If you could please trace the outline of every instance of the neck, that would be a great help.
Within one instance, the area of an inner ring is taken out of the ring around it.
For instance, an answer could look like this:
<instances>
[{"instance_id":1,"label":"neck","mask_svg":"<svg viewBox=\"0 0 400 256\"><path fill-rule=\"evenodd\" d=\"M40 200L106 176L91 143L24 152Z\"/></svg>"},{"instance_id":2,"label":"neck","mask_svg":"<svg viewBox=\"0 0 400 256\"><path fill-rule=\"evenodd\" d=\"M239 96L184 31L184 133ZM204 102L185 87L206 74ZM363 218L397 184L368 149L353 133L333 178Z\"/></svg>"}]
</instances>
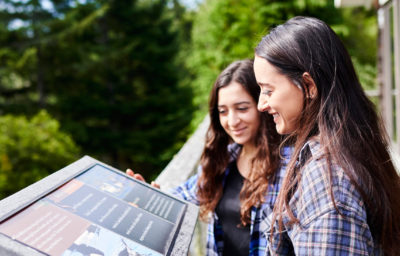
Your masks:
<instances>
[{"instance_id":1,"label":"neck","mask_svg":"<svg viewBox=\"0 0 400 256\"><path fill-rule=\"evenodd\" d=\"M243 157L250 157L252 158L256 154L257 150L256 146L253 144L245 144L247 145L243 145L240 155Z\"/></svg>"},{"instance_id":2,"label":"neck","mask_svg":"<svg viewBox=\"0 0 400 256\"><path fill-rule=\"evenodd\" d=\"M244 178L249 178L251 166L252 159L254 158L257 151L257 147L256 149L255 145L243 145L239 156L237 160L237 164L239 171Z\"/></svg>"}]
</instances>

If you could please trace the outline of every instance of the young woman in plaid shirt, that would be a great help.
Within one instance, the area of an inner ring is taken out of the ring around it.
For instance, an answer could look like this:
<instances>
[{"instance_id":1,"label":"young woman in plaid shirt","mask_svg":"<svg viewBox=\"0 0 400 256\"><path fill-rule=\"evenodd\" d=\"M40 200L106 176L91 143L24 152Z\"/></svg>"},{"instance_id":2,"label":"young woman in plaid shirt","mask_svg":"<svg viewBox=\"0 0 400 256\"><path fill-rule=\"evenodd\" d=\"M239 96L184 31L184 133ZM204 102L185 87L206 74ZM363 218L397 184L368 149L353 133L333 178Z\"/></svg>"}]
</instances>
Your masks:
<instances>
[{"instance_id":1,"label":"young woman in plaid shirt","mask_svg":"<svg viewBox=\"0 0 400 256\"><path fill-rule=\"evenodd\" d=\"M318 19L306 17L296 17L275 28L261 40L255 50L254 72L261 91L258 107L260 111L268 112L274 119L278 133L287 135L286 141L294 145L293 154L272 217L266 212L262 225L264 232L269 239L267 255L400 255L400 180L393 164L388 150L389 146L384 130L372 104L365 94L358 79L350 57L340 39L328 25Z\"/></svg>"},{"instance_id":2,"label":"young woman in plaid shirt","mask_svg":"<svg viewBox=\"0 0 400 256\"><path fill-rule=\"evenodd\" d=\"M260 89L255 80L253 69L253 61L247 60L232 62L218 77L211 91L209 101L209 113L211 121L206 137L205 147L202 154L199 173L174 190L174 194L200 206L200 218L209 221L207 245L206 251L207 255L264 255L267 241L260 231L260 223L263 211L271 213L284 175L284 168L289 156L289 148L278 149L282 138L277 133L270 115L258 112L257 105ZM129 175L134 175L132 171L127 171ZM142 179L139 174L136 178Z\"/></svg>"}]
</instances>

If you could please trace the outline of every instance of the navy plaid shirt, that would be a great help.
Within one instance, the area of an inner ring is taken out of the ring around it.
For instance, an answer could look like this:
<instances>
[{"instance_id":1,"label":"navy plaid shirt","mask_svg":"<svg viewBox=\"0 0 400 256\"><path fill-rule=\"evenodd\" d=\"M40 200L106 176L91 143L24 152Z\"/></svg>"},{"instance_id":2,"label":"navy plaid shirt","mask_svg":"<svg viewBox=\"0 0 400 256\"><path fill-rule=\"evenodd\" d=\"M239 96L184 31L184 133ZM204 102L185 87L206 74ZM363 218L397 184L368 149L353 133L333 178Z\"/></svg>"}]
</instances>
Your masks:
<instances>
[{"instance_id":1,"label":"navy plaid shirt","mask_svg":"<svg viewBox=\"0 0 400 256\"><path fill-rule=\"evenodd\" d=\"M252 207L251 212L249 256L263 256L265 253L267 241L260 229L260 225L262 221L262 213L272 213L273 208L285 173L285 169L290 157L291 149L284 147L281 154L283 158L281 166L277 171L275 178L270 184L268 188L264 203L259 207ZM223 249L223 233L221 224L215 212L213 212L209 222L208 227L206 251L206 255L211 256L215 256L222 255ZM172 194L176 195L188 201L198 205L197 195L196 197L198 174L196 174L183 184L172 191ZM239 145L234 143L234 144L229 145L228 150L230 154L230 162L235 161L241 148ZM225 178L229 172L229 168L227 168L225 172Z\"/></svg>"},{"instance_id":2,"label":"navy plaid shirt","mask_svg":"<svg viewBox=\"0 0 400 256\"><path fill-rule=\"evenodd\" d=\"M276 221L274 227L274 232L265 255L366 255L383 255L382 251L374 241L367 223L367 215L364 203L360 194L340 166L332 163L332 177L329 177L328 164L317 138L307 141L301 151L296 163L306 163L302 166L298 165L301 172L301 178L293 195L289 202L289 206L293 212L294 216L299 220L298 224L290 224L287 212L283 210L283 229L280 234ZM271 232L271 212L263 212L261 228L269 240ZM336 210L332 201L330 189L330 184L332 184L334 199L340 213Z\"/></svg>"}]
</instances>

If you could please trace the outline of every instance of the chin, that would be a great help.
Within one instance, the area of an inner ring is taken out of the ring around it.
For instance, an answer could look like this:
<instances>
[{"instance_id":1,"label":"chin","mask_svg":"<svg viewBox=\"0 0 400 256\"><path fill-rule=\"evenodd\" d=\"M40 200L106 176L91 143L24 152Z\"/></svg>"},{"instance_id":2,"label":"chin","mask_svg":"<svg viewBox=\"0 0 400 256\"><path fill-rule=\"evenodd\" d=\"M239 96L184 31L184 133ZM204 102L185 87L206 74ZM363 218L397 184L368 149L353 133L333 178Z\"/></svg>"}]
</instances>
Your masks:
<instances>
[{"instance_id":1,"label":"chin","mask_svg":"<svg viewBox=\"0 0 400 256\"><path fill-rule=\"evenodd\" d=\"M248 142L248 140L247 139L243 139L237 138L239 139L233 139L234 142L238 144L242 145Z\"/></svg>"},{"instance_id":2,"label":"chin","mask_svg":"<svg viewBox=\"0 0 400 256\"><path fill-rule=\"evenodd\" d=\"M277 133L281 135L287 135L293 133L290 131L288 131L284 129L277 129Z\"/></svg>"},{"instance_id":3,"label":"chin","mask_svg":"<svg viewBox=\"0 0 400 256\"><path fill-rule=\"evenodd\" d=\"M277 129L277 133L281 135L283 135L287 134L284 130L280 129Z\"/></svg>"},{"instance_id":4,"label":"chin","mask_svg":"<svg viewBox=\"0 0 400 256\"><path fill-rule=\"evenodd\" d=\"M276 125L276 127L275 127L278 134L283 134L281 133L282 131L282 130L280 126Z\"/></svg>"},{"instance_id":5,"label":"chin","mask_svg":"<svg viewBox=\"0 0 400 256\"><path fill-rule=\"evenodd\" d=\"M276 127L276 128L278 134L283 135L287 134L287 133L284 129Z\"/></svg>"}]
</instances>

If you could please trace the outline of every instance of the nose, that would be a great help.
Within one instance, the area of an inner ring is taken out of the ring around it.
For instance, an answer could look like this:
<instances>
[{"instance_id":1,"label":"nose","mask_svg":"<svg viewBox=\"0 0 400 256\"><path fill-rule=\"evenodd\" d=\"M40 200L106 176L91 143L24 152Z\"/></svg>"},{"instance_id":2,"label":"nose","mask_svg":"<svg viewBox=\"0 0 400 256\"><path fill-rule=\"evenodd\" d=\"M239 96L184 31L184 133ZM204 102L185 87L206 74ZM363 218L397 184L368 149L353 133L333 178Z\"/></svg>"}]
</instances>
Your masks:
<instances>
[{"instance_id":1,"label":"nose","mask_svg":"<svg viewBox=\"0 0 400 256\"><path fill-rule=\"evenodd\" d=\"M257 107L258 111L263 112L264 112L268 111L269 107L267 99L261 95L260 94L258 105L257 103Z\"/></svg>"},{"instance_id":2,"label":"nose","mask_svg":"<svg viewBox=\"0 0 400 256\"><path fill-rule=\"evenodd\" d=\"M228 116L228 124L230 127L234 127L238 125L240 123L240 119L236 112L235 111L231 111Z\"/></svg>"}]
</instances>

